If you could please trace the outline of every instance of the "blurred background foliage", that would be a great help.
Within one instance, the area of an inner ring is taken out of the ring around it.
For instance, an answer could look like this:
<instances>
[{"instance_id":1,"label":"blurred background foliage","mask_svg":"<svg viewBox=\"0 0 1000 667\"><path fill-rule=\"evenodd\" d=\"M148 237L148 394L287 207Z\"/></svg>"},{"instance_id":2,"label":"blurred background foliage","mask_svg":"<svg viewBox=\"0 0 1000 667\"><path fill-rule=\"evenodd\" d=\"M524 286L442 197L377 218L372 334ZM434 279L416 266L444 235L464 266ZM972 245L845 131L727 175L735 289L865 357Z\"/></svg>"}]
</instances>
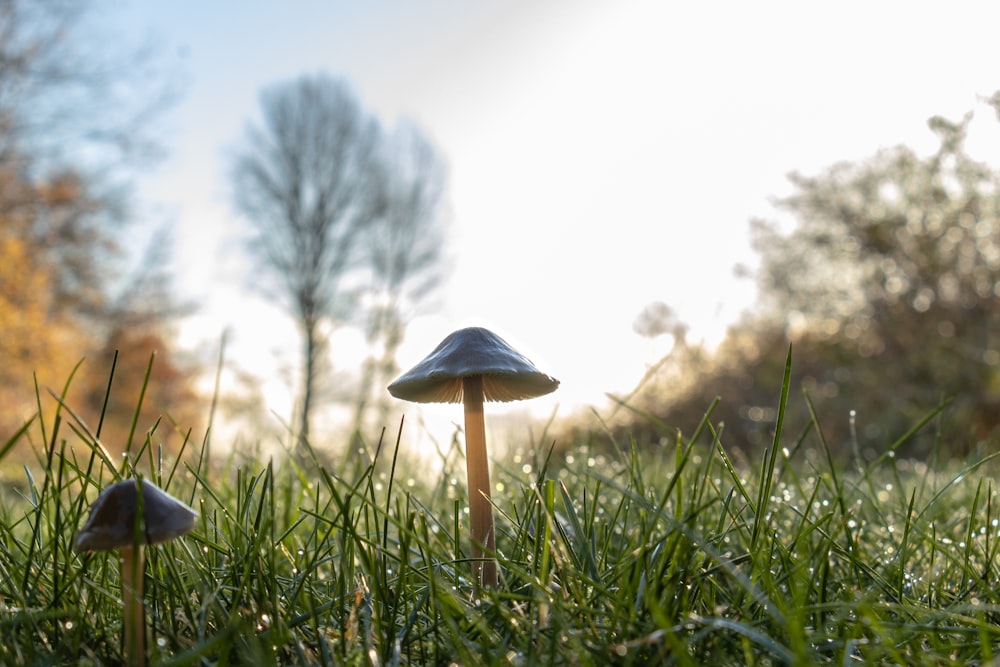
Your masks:
<instances>
[{"instance_id":1,"label":"blurred background foliage","mask_svg":"<svg viewBox=\"0 0 1000 667\"><path fill-rule=\"evenodd\" d=\"M41 410L55 409L70 377L66 402L114 454L138 450L148 436L153 451L178 451L189 436L201 442L216 408L248 428L253 439L309 438L312 411L346 404L355 438L364 430L379 431L389 411L385 386L399 370L395 358L410 320L432 306L449 267L445 253L447 170L444 159L416 123L402 117L388 128L355 96L349 82L327 75L303 76L268 87L261 94L262 125L249 125L233 161L234 206L257 232L245 249L257 261L251 273L265 295L286 307L302 334L302 382L292 423L275 434L259 382L218 353L238 387L231 395L213 396L203 381L216 360L178 345L177 323L198 306L179 301L168 271L172 240L167 223L157 233L134 196L135 180L164 154L160 124L177 96L177 82L157 50L140 43L133 52L125 41L94 42L100 2L0 0L0 433L14 433ZM348 324L364 331L367 354L354 374L333 376L330 333ZM49 443L33 442L34 450L16 450L13 457L32 459Z\"/></svg>"},{"instance_id":2,"label":"blurred background foliage","mask_svg":"<svg viewBox=\"0 0 1000 667\"><path fill-rule=\"evenodd\" d=\"M792 194L776 201L774 219L751 221L750 230L760 265L744 272L760 288L757 306L731 327L716 349L693 341L668 303L651 303L633 323L637 335L671 340L670 352L651 367L605 424L615 435L651 447L663 436L659 420L690 434L716 397L722 398L710 421L724 424L724 443L749 454L770 443L786 351L793 344L793 387L809 396L831 449L841 455L874 456L943 401L951 403L938 425L953 429L948 454L963 455L996 441L1000 409L1000 175L966 151L972 112L957 121L936 117L928 122L938 147L927 156L901 145L881 150L865 161L835 164L816 175L791 174ZM132 202L131 181L162 154L157 125L176 95L174 80L149 49L128 52L122 43L95 44L76 37L93 4L42 0L0 0L0 434L13 434L40 409L55 409L48 390L59 393L81 359L67 401L94 430L105 410L101 436L113 452L126 450L147 368L151 374L130 446L134 449L155 425L152 445L176 451L188 433L204 433L210 398L197 390L205 363L176 344L175 318L191 307L176 301L163 256L170 248L169 234L155 235L146 251L136 247L129 226L142 220ZM308 384L302 394L347 404L385 419L383 383L399 369L394 359L409 318L433 304L433 289L445 280L443 205L447 181L442 159L416 127L405 124L383 133L375 168L358 176L377 224L357 240L359 269L340 286L349 303L324 304L316 316L359 325L368 332L369 356L358 363L355 384L331 398ZM346 83L323 77L289 82L271 89L274 100L306 103L309 85L335 90ZM270 203L279 213L264 217L259 202L247 207L263 226L283 223L282 205L323 190L305 185ZM555 426L561 447L591 436L588 420L568 417ZM245 397L220 397L259 419L267 411L250 378ZM787 428L804 433L811 421L808 405L799 393L790 403ZM929 428L923 436L908 441L902 453L925 456L938 441ZM263 127L241 146L249 156L273 139ZM982 103L1000 115L1000 92ZM368 111L353 99L349 112L367 119ZM353 430L369 426L356 408ZM277 167L262 150L259 168ZM300 408L302 431L307 432L308 410ZM116 359L114 383L108 396L109 370ZM316 135L299 131L307 148ZM271 236L257 241L274 247Z\"/></svg>"},{"instance_id":3,"label":"blurred background foliage","mask_svg":"<svg viewBox=\"0 0 1000 667\"><path fill-rule=\"evenodd\" d=\"M751 221L751 235L761 263L755 272L744 271L758 282L758 307L732 327L714 352L690 344L677 334L671 352L650 372L627 402L634 410L619 410L612 427L622 435L633 434L641 443L661 436L650 420L655 417L690 434L716 396L722 399L711 420L725 424L724 442L750 452L770 444L787 346L793 344L792 386L809 396L831 449L841 454L876 455L944 401L949 404L939 426L949 426L948 454L963 455L996 439L1000 411L1000 173L967 154L966 140L973 112L956 122L934 116L928 123L939 143L933 155L921 156L903 145L884 149L862 162L835 164L816 176L791 173L792 194L774 203L785 219ZM806 399L792 396L788 426L801 432L811 423ZM932 428L906 444L901 453L925 456L937 441ZM999 93L984 102L1000 112Z\"/></svg>"},{"instance_id":4,"label":"blurred background foliage","mask_svg":"<svg viewBox=\"0 0 1000 667\"><path fill-rule=\"evenodd\" d=\"M172 319L186 309L177 303L158 261L170 241L158 235L136 267L129 264L143 249L132 247L131 225L138 222L131 189L133 174L154 164L161 150L156 141L159 118L170 106L172 82L167 72L150 76L152 61L141 49L133 52L121 41L112 49L78 37L81 27L91 19L92 3L68 3L55 0L1 0L0 5L0 360L0 433L13 433L39 410L56 409L49 391L60 394L79 363L67 400L92 430L97 428L115 355L118 361L101 436L114 452L123 452L136 415L135 449L164 413L181 423L196 426L202 411L193 388L199 365L176 347ZM166 422L153 439L153 445L177 449L184 438ZM156 361L140 414L135 413L149 359L155 352ZM14 450L14 458L33 459L34 451Z\"/></svg>"}]
</instances>

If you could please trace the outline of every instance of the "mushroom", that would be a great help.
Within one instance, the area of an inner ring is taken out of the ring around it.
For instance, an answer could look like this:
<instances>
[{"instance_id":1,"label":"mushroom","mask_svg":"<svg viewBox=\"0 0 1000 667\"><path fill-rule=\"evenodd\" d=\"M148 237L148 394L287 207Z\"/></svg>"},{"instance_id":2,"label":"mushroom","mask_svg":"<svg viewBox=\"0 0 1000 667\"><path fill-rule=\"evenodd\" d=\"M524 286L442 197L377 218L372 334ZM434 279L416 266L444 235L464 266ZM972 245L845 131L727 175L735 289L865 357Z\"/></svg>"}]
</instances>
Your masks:
<instances>
[{"instance_id":1,"label":"mushroom","mask_svg":"<svg viewBox=\"0 0 1000 667\"><path fill-rule=\"evenodd\" d=\"M129 665L142 665L145 661L145 632L143 596L144 545L165 542L188 533L193 527L198 515L194 510L148 481L131 479L121 481L106 487L91 507L88 520L75 537L74 550L80 552L121 550L122 559L122 593L124 612L125 657ZM141 497L136 489L141 487Z\"/></svg>"},{"instance_id":2,"label":"mushroom","mask_svg":"<svg viewBox=\"0 0 1000 667\"><path fill-rule=\"evenodd\" d=\"M520 400L548 394L559 386L559 381L538 370L532 362L509 346L503 339L487 329L472 327L456 331L448 336L423 360L388 386L388 390L394 397L418 403L464 403L466 449L473 564L473 580L478 586L497 587L497 567L491 555L496 551L485 433L483 402ZM483 549L491 558L483 561Z\"/></svg>"}]
</instances>

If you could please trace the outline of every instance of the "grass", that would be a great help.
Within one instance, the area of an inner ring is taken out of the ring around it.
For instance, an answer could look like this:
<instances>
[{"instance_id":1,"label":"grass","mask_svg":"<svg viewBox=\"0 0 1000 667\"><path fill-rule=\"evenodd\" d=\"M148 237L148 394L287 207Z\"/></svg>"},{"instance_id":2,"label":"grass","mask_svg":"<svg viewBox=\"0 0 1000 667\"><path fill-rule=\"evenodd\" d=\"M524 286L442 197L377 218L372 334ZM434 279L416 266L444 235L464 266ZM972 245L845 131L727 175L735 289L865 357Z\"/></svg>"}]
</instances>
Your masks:
<instances>
[{"instance_id":1,"label":"grass","mask_svg":"<svg viewBox=\"0 0 1000 667\"><path fill-rule=\"evenodd\" d=\"M72 540L98 490L140 463L146 477L199 510L200 520L190 536L147 551L146 599L152 665L256 664L507 664L638 665L987 664L1000 648L1000 580L997 569L1000 529L991 459L937 466L895 459L891 445L881 458L863 467L831 457L819 424L791 438L779 426L789 394L787 370L774 442L755 467L738 467L727 452L725 433L711 423L711 406L696 432L683 436L664 430L670 445L641 450L633 443L612 442L600 450L582 447L560 458L530 451L494 464L501 586L475 595L471 589L464 491L452 480L464 478L464 463L456 447L439 479L424 482L401 475L405 443L389 436L371 455L331 464L262 461L213 470L194 444L168 463L154 454L155 430L119 465L102 452L98 437L58 400L47 421L36 419L0 446L1 453L30 441L38 443L39 461L0 505L0 664L114 664L122 661L120 571L115 555L73 553Z\"/></svg>"}]
</instances>

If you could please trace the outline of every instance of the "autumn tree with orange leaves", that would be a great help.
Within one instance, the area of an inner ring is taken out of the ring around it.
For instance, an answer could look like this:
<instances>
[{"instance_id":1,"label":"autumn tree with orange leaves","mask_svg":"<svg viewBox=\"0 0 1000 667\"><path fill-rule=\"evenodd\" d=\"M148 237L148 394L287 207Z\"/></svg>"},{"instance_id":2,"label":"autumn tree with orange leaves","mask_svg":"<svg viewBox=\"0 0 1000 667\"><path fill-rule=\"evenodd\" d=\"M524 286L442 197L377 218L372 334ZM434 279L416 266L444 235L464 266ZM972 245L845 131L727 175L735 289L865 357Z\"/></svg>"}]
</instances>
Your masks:
<instances>
[{"instance_id":1,"label":"autumn tree with orange leaves","mask_svg":"<svg viewBox=\"0 0 1000 667\"><path fill-rule=\"evenodd\" d=\"M53 410L68 383L67 402L92 431L101 425L101 439L112 453L126 450L128 434L133 432L133 450L154 429L150 444L177 450L195 415L194 366L175 349L169 316L177 312L166 278L146 264L127 277L121 267L125 255L119 241L130 216L128 189L132 168L147 163L152 147L149 106L138 108L127 100L148 99L153 106L163 103L162 90L150 88L144 73L133 70L135 58L102 59L79 29L92 3L65 3L52 0L3 0L0 4L0 408L0 443L38 414ZM29 429L26 434L34 450L11 452L19 458L31 460L50 443L41 442L41 429ZM155 352L156 358L147 381L148 362ZM71 428L64 428L59 437L72 438Z\"/></svg>"}]
</instances>

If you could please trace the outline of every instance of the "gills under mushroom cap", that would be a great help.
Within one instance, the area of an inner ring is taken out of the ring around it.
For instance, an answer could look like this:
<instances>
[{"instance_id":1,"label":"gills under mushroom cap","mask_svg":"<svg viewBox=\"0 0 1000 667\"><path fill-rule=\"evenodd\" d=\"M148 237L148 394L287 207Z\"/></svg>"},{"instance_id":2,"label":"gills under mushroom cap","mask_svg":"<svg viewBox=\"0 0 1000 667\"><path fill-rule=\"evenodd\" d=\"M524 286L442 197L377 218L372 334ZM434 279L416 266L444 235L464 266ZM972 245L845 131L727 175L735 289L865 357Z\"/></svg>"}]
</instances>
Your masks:
<instances>
[{"instance_id":1,"label":"gills under mushroom cap","mask_svg":"<svg viewBox=\"0 0 1000 667\"><path fill-rule=\"evenodd\" d=\"M109 551L133 546L138 496L137 491L138 482L133 479L121 481L106 487L91 507L89 519L76 536L74 547L75 551ZM142 481L142 519L140 544L155 544L167 541L188 533L193 527L198 515L194 510L148 481Z\"/></svg>"},{"instance_id":2,"label":"gills under mushroom cap","mask_svg":"<svg viewBox=\"0 0 1000 667\"><path fill-rule=\"evenodd\" d=\"M457 403L463 401L463 379L472 376L483 376L483 400L505 402L530 398L550 393L559 386L559 381L538 370L532 362L512 348L500 337L485 328L472 327L459 330L449 335L423 360L388 386L388 390L394 397L415 402Z\"/></svg>"}]
</instances>

